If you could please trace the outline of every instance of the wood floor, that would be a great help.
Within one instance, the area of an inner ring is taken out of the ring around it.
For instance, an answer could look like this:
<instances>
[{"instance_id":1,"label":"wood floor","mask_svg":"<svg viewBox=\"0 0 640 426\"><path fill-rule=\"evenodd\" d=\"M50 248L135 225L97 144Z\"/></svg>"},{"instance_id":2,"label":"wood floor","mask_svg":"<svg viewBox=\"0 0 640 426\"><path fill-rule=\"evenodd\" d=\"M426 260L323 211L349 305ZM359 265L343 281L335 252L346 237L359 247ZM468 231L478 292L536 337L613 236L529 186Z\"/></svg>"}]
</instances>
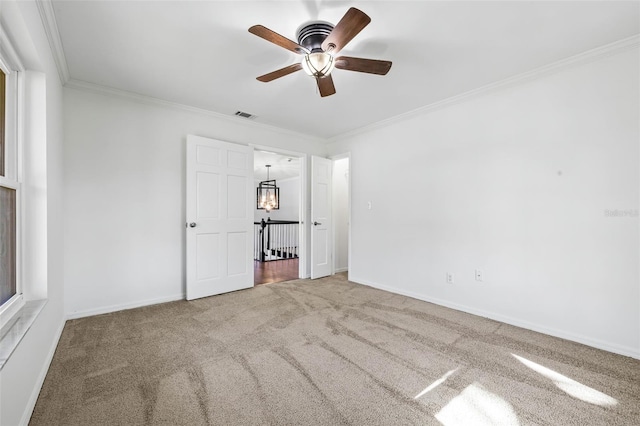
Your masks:
<instances>
[{"instance_id":1,"label":"wood floor","mask_svg":"<svg viewBox=\"0 0 640 426\"><path fill-rule=\"evenodd\" d=\"M273 283L294 280L299 278L299 258L294 259L290 259L266 262L254 261L254 285Z\"/></svg>"}]
</instances>

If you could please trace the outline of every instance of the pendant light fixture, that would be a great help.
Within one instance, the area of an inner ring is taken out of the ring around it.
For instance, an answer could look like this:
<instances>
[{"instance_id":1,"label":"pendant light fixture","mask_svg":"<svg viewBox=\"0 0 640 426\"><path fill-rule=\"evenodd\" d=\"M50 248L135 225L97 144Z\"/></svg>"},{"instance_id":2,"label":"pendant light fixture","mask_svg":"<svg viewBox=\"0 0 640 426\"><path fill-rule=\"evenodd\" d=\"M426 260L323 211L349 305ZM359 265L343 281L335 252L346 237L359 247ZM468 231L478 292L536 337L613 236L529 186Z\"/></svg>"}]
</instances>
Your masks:
<instances>
[{"instance_id":1,"label":"pendant light fixture","mask_svg":"<svg viewBox=\"0 0 640 426\"><path fill-rule=\"evenodd\" d=\"M271 165L264 165L267 169L267 180L260 182L257 189L257 209L263 209L268 212L272 210L279 210L279 189L276 184L276 180L270 180L269 172Z\"/></svg>"}]
</instances>

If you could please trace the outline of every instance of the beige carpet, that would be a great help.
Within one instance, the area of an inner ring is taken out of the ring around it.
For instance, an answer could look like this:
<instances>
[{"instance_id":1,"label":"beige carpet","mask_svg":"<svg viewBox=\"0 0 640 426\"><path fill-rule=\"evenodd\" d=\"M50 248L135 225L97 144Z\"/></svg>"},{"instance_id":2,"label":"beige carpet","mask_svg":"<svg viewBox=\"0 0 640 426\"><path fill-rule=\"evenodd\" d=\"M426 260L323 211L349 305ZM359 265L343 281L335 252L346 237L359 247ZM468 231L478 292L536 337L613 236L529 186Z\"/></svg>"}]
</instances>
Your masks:
<instances>
[{"instance_id":1,"label":"beige carpet","mask_svg":"<svg viewBox=\"0 0 640 426\"><path fill-rule=\"evenodd\" d=\"M182 301L70 321L66 325L32 417L31 425L136 425L140 424L227 425L279 424L298 425L363 425L420 424L471 425L475 424L634 425L640 424L640 361L408 298L348 282L343 274L325 279L274 284L190 302Z\"/></svg>"}]
</instances>

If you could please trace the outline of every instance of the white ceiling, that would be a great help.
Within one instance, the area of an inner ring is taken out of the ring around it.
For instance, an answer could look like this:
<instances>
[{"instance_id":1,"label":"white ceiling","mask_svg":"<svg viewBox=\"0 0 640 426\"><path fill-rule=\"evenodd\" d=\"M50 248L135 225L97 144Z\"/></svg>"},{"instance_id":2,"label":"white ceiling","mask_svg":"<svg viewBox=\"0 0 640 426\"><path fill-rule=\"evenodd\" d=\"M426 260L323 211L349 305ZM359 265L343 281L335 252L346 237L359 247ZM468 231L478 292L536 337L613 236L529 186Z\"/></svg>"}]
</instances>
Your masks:
<instances>
[{"instance_id":1,"label":"white ceiling","mask_svg":"<svg viewBox=\"0 0 640 426\"><path fill-rule=\"evenodd\" d=\"M323 138L329 138L421 107L639 33L640 2L602 1L499 1L495 2L421 1L178 1L52 1L69 72L70 78L230 115L240 110L257 115L254 121ZM385 77L335 69L333 76L338 94L324 98L318 96L314 80L301 71L268 83L257 82L256 77L301 60L297 55L253 35L246 30L259 23L295 41L296 29L304 22L317 19L337 23L351 5L370 15L372 21L340 54L394 61L389 74Z\"/></svg>"}]
</instances>

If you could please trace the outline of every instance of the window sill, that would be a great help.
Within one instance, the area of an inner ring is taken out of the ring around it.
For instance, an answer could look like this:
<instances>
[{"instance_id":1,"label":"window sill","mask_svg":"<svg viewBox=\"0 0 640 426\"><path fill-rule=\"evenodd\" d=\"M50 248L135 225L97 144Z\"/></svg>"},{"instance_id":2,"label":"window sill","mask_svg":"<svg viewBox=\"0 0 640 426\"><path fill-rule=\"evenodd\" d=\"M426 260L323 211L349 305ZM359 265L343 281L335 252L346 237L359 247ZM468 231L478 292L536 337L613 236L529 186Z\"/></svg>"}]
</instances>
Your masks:
<instances>
[{"instance_id":1,"label":"window sill","mask_svg":"<svg viewBox=\"0 0 640 426\"><path fill-rule=\"evenodd\" d=\"M0 371L4 366L9 358L32 325L46 304L47 300L27 301L21 309L16 314L0 331Z\"/></svg>"}]
</instances>

